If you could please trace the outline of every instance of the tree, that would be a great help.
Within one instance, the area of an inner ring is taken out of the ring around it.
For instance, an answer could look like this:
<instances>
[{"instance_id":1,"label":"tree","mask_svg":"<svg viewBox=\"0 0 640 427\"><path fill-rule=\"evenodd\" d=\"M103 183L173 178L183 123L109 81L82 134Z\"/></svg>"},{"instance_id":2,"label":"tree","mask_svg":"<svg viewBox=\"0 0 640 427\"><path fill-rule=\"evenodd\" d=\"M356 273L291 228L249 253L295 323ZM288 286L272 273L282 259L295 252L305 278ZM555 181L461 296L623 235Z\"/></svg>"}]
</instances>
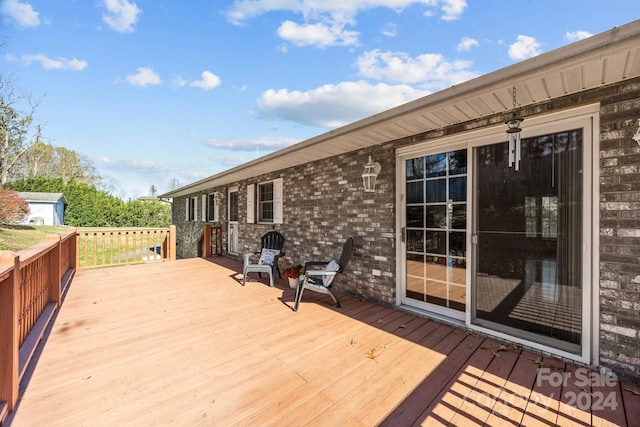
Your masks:
<instances>
[{"instance_id":1,"label":"tree","mask_svg":"<svg viewBox=\"0 0 640 427\"><path fill-rule=\"evenodd\" d=\"M176 178L172 178L169 182L169 189L172 190L180 187L181 185L180 181Z\"/></svg>"},{"instance_id":2,"label":"tree","mask_svg":"<svg viewBox=\"0 0 640 427\"><path fill-rule=\"evenodd\" d=\"M32 127L33 116L37 105L26 95L17 95L12 78L0 75L0 185L4 185L9 181L11 170L19 164L18 162L32 145L40 139L41 126L37 126L34 135ZM20 108L28 110L24 112Z\"/></svg>"},{"instance_id":3,"label":"tree","mask_svg":"<svg viewBox=\"0 0 640 427\"><path fill-rule=\"evenodd\" d=\"M150 188L149 195L152 196L152 197L157 195L157 189L155 185L152 185Z\"/></svg>"},{"instance_id":4,"label":"tree","mask_svg":"<svg viewBox=\"0 0 640 427\"><path fill-rule=\"evenodd\" d=\"M66 182L61 178L47 178L40 176L12 182L7 185L17 191L44 192L52 192L63 193L68 202L65 212L65 224L78 227L167 227L171 221L171 215L170 206L159 201L137 201L131 200L125 203L120 199L98 189L94 185L73 180Z\"/></svg>"},{"instance_id":5,"label":"tree","mask_svg":"<svg viewBox=\"0 0 640 427\"><path fill-rule=\"evenodd\" d=\"M97 173L93 164L89 158L80 154L73 150L62 147L57 147L38 140L32 144L13 169L8 181L14 181L39 176L50 178L62 178L64 182L69 182L72 178L79 182L83 182L91 184L96 184L100 182L101 178Z\"/></svg>"},{"instance_id":6,"label":"tree","mask_svg":"<svg viewBox=\"0 0 640 427\"><path fill-rule=\"evenodd\" d=\"M171 224L171 209L169 204L156 200L130 200L123 206L123 212L126 213L126 219L123 219L122 223L126 223L126 226L135 227L165 227Z\"/></svg>"},{"instance_id":7,"label":"tree","mask_svg":"<svg viewBox=\"0 0 640 427\"><path fill-rule=\"evenodd\" d=\"M29 205L26 200L21 197L14 191L4 188L0 188L0 223L14 224L23 222L30 212Z\"/></svg>"}]
</instances>

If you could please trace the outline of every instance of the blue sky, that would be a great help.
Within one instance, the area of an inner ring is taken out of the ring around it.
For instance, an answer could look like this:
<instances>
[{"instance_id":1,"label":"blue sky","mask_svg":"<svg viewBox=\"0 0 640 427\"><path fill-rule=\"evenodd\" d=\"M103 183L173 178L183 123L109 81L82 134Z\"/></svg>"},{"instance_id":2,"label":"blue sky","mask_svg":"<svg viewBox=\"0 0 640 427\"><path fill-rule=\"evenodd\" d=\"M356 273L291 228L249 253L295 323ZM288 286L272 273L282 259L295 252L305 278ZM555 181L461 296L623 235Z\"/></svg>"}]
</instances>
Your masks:
<instances>
[{"instance_id":1,"label":"blue sky","mask_svg":"<svg viewBox=\"0 0 640 427\"><path fill-rule=\"evenodd\" d=\"M0 0L1 73L13 76L17 88L39 102L34 124L43 124L42 136L48 143L74 150L90 158L106 181L112 194L125 199L148 195L153 184L160 193L168 191L175 180L184 185L351 122L640 18L640 0L542 0L523 2L496 0L255 0L220 1L186 0Z\"/></svg>"}]
</instances>

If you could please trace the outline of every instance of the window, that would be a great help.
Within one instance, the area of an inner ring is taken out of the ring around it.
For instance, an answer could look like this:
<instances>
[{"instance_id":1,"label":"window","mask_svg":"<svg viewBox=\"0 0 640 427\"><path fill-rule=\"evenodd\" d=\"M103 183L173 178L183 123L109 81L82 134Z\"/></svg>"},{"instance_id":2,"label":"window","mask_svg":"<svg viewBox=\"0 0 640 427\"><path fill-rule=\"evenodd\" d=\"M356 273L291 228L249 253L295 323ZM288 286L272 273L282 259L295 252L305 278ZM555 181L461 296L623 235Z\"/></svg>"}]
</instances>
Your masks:
<instances>
[{"instance_id":1,"label":"window","mask_svg":"<svg viewBox=\"0 0 640 427\"><path fill-rule=\"evenodd\" d=\"M236 222L237 222L239 217L238 212L238 194L237 190L229 193L229 221Z\"/></svg>"},{"instance_id":2,"label":"window","mask_svg":"<svg viewBox=\"0 0 640 427\"><path fill-rule=\"evenodd\" d=\"M208 194L206 202L206 220L210 222L215 222L219 221L219 203L217 203L217 198L219 197L216 192L213 194Z\"/></svg>"},{"instance_id":3,"label":"window","mask_svg":"<svg viewBox=\"0 0 640 427\"><path fill-rule=\"evenodd\" d=\"M247 223L254 223L257 215L258 223L264 223L283 224L283 179L280 178L275 180L254 185L254 184L247 185Z\"/></svg>"},{"instance_id":4,"label":"window","mask_svg":"<svg viewBox=\"0 0 640 427\"><path fill-rule=\"evenodd\" d=\"M259 222L273 222L273 213L274 215L273 205L274 199L273 182L269 183L258 185L258 218Z\"/></svg>"},{"instance_id":5,"label":"window","mask_svg":"<svg viewBox=\"0 0 640 427\"><path fill-rule=\"evenodd\" d=\"M192 198L187 198L186 203L186 220L189 221L195 221L196 219L197 198L195 197L190 197Z\"/></svg>"}]
</instances>

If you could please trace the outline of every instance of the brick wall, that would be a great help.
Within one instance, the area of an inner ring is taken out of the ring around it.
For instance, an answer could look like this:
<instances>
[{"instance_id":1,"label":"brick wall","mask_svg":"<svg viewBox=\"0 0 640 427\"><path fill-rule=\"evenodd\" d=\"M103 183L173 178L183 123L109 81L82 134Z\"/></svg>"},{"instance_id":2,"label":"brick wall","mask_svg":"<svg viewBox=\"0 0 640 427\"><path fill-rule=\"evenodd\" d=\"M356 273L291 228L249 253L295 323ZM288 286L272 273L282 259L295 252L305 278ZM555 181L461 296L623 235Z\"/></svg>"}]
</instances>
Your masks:
<instances>
[{"instance_id":1,"label":"brick wall","mask_svg":"<svg viewBox=\"0 0 640 427\"><path fill-rule=\"evenodd\" d=\"M226 244L227 213L226 208L228 187L238 186L239 200L239 254L259 250L260 238L266 232L274 229L280 231L286 238L284 249L286 256L282 263L312 260L326 260L337 259L347 238L353 235L355 242L355 249L348 268L335 284L338 289L388 306L395 301L395 209L394 205L395 161L392 149L387 145L381 145L366 151L356 151L265 175L247 181L231 184L227 187L211 189L224 193L220 217L224 232L224 248ZM284 182L284 224L246 224L246 185L269 181L281 177ZM177 228L177 251L179 257L195 257L198 253L197 244L201 239L205 223L200 220L185 222L185 197L174 199L173 222ZM361 175L370 155L382 165L375 193L364 193ZM198 212L200 207L202 193L198 193Z\"/></svg>"},{"instance_id":2,"label":"brick wall","mask_svg":"<svg viewBox=\"0 0 640 427\"><path fill-rule=\"evenodd\" d=\"M600 163L600 343L601 365L611 368L620 375L637 380L640 376L640 145L632 139L640 124L640 81L635 79L617 87L614 93L602 99L601 108Z\"/></svg>"}]
</instances>

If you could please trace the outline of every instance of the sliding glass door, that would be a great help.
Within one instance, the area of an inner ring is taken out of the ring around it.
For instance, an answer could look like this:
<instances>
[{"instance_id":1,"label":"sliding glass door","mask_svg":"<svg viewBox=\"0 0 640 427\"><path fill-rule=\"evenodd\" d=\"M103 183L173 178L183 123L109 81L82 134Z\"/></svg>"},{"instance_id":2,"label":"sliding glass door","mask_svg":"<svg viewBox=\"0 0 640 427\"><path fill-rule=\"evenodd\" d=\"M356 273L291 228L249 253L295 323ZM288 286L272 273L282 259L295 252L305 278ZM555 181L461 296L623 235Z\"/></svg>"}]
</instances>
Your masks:
<instances>
[{"instance_id":1,"label":"sliding glass door","mask_svg":"<svg viewBox=\"0 0 640 427\"><path fill-rule=\"evenodd\" d=\"M508 143L504 142L477 147L474 152L474 263L472 323L510 335L578 354L581 349L583 293L583 182L583 129L575 129L524 139L521 144L521 157L518 168L509 165Z\"/></svg>"},{"instance_id":2,"label":"sliding glass door","mask_svg":"<svg viewBox=\"0 0 640 427\"><path fill-rule=\"evenodd\" d=\"M464 318L466 305L467 229L467 149L441 152L408 158L404 161L406 198L403 206L406 244L405 249L405 283L403 299L405 303L422 306L430 310L453 317Z\"/></svg>"}]
</instances>

